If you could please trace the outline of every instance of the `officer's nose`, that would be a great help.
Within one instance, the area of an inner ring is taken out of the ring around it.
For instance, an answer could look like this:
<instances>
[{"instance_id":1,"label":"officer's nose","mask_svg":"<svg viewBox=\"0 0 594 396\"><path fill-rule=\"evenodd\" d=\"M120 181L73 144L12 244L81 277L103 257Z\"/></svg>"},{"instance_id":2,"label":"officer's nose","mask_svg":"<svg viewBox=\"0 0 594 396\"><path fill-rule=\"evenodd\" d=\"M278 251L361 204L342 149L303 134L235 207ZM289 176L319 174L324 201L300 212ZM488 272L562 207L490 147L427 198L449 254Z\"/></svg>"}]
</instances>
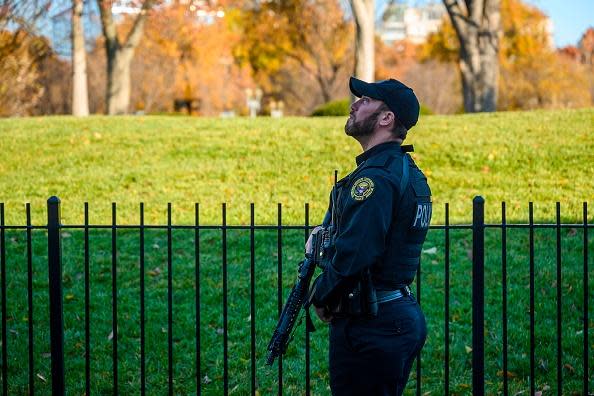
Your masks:
<instances>
[{"instance_id":1,"label":"officer's nose","mask_svg":"<svg viewBox=\"0 0 594 396\"><path fill-rule=\"evenodd\" d=\"M356 109L357 109L359 105L360 99L356 100L356 101L352 103L350 107L351 111L356 111Z\"/></svg>"}]
</instances>

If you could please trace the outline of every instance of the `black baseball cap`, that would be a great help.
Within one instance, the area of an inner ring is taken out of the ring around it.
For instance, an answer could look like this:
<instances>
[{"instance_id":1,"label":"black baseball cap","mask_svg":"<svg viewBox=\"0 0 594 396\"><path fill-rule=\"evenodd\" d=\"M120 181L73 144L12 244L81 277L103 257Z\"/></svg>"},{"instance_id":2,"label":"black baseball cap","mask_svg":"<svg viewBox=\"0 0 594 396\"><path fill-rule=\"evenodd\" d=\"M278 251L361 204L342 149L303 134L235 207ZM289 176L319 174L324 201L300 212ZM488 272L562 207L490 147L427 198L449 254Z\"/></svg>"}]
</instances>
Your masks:
<instances>
[{"instance_id":1,"label":"black baseball cap","mask_svg":"<svg viewBox=\"0 0 594 396\"><path fill-rule=\"evenodd\" d=\"M417 98L412 89L399 81L392 79L371 83L365 82L354 77L351 77L349 83L350 90L355 96L360 97L364 96L383 101L407 130L416 125L419 116L420 106Z\"/></svg>"}]
</instances>

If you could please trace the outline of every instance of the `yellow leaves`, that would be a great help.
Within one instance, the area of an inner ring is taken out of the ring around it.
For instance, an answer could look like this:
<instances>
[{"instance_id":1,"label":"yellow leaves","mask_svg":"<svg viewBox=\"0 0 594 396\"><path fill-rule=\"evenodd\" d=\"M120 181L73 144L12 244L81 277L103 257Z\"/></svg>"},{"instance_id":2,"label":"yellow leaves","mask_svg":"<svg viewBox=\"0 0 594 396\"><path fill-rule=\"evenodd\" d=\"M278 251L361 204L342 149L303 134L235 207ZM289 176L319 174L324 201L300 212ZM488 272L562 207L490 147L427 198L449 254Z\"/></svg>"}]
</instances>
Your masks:
<instances>
[{"instance_id":1,"label":"yellow leaves","mask_svg":"<svg viewBox=\"0 0 594 396\"><path fill-rule=\"evenodd\" d=\"M501 45L501 49L507 58L511 55L517 56L534 55L550 47L546 15L536 8L526 4L519 0L503 0L501 10L504 35Z\"/></svg>"},{"instance_id":2,"label":"yellow leaves","mask_svg":"<svg viewBox=\"0 0 594 396\"><path fill-rule=\"evenodd\" d=\"M425 43L421 46L420 53L420 60L425 61L433 59L443 62L454 62L458 60L459 54L459 42L455 31L449 17L445 17L438 31L429 35Z\"/></svg>"},{"instance_id":3,"label":"yellow leaves","mask_svg":"<svg viewBox=\"0 0 594 396\"><path fill-rule=\"evenodd\" d=\"M500 63L501 69L499 105L503 108L510 109L524 109L548 107L570 106L575 107L589 104L586 73L584 68L572 61L565 60L553 51L548 30L548 19L541 11L518 0L503 0L502 5L502 17L504 34L500 47Z\"/></svg>"},{"instance_id":4,"label":"yellow leaves","mask_svg":"<svg viewBox=\"0 0 594 396\"><path fill-rule=\"evenodd\" d=\"M506 373L507 378L513 378L517 377L517 374L513 372L508 370ZM499 370L497 373L497 376L502 377L504 376L504 374L503 370Z\"/></svg>"}]
</instances>

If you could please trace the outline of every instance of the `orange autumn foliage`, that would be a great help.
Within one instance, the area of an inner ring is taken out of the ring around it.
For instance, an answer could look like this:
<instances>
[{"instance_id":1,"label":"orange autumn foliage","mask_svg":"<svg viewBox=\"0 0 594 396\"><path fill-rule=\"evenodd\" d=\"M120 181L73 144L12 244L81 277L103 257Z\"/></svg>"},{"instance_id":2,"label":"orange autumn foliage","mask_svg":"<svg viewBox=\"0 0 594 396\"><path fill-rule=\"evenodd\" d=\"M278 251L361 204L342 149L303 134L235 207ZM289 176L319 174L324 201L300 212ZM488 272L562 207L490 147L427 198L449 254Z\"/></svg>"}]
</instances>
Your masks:
<instances>
[{"instance_id":1,"label":"orange autumn foliage","mask_svg":"<svg viewBox=\"0 0 594 396\"><path fill-rule=\"evenodd\" d=\"M529 5L520 0L502 0L501 17L503 34L500 41L499 56L500 69L498 104L500 110L547 108L580 107L591 105L587 71L581 66L560 55L554 50L548 28L548 20L545 14L537 8ZM425 61L431 59L446 62L458 62L459 45L452 25L448 19L444 21L439 31L429 36L427 43L421 48L421 59Z\"/></svg>"},{"instance_id":2,"label":"orange autumn foliage","mask_svg":"<svg viewBox=\"0 0 594 396\"><path fill-rule=\"evenodd\" d=\"M164 7L159 7L151 11L145 27L144 37L136 50L132 64L132 78L131 107L132 111L142 111L146 113L173 112L175 100L198 99L198 115L216 115L225 110L243 111L245 104L245 88L252 86L249 68L237 64L234 60L232 50L239 39L239 33L233 26L233 17L228 13L222 18L213 18L212 24L196 18L184 4L174 4ZM90 53L89 78L91 97L91 111L104 111L102 100L104 96L105 62L102 39L98 38L94 52ZM127 19L118 25L119 33L123 34L130 29L131 20Z\"/></svg>"}]
</instances>

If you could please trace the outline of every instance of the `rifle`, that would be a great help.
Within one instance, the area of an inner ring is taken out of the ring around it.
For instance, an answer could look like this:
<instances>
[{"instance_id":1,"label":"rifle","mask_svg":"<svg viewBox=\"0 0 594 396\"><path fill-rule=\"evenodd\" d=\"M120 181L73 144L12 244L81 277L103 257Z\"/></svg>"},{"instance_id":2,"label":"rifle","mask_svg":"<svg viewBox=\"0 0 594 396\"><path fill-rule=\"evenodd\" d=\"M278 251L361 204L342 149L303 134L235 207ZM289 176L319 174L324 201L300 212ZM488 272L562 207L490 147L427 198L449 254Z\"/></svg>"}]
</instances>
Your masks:
<instances>
[{"instance_id":1,"label":"rifle","mask_svg":"<svg viewBox=\"0 0 594 396\"><path fill-rule=\"evenodd\" d=\"M306 252L304 260L300 263L298 271L298 279L293 287L281 314L274 332L267 348L267 360L266 365L272 365L275 359L286 352L289 343L293 337L293 330L299 313L302 307L305 309L309 307L309 301L305 301L309 290L309 286L316 267L320 262L324 254L324 250L322 244L327 241L328 232L323 229L312 235L312 245L313 249L311 253ZM314 331L315 329L309 315L306 315L306 326L309 331Z\"/></svg>"}]
</instances>

